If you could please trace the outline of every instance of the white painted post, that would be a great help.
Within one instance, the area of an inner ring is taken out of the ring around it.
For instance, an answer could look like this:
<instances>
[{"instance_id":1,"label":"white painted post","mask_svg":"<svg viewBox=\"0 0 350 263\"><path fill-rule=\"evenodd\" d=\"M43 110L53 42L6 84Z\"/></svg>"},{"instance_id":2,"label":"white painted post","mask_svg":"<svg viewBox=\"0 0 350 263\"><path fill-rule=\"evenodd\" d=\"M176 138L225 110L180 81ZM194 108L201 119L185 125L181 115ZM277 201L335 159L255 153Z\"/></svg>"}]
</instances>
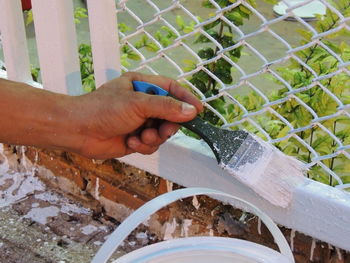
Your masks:
<instances>
[{"instance_id":1,"label":"white painted post","mask_svg":"<svg viewBox=\"0 0 350 263\"><path fill-rule=\"evenodd\" d=\"M90 34L92 47L94 68L96 87L97 87L109 80L119 76L121 71L119 43L118 38L118 29L116 15L116 7L115 0L104 0L100 1L92 0L87 0L88 7Z\"/></svg>"},{"instance_id":2,"label":"white painted post","mask_svg":"<svg viewBox=\"0 0 350 263\"><path fill-rule=\"evenodd\" d=\"M43 87L54 92L65 93L71 95L79 95L83 93L81 81L80 67L79 63L77 41L73 11L73 1L69 0L32 0L34 22L39 59L43 83Z\"/></svg>"},{"instance_id":3,"label":"white painted post","mask_svg":"<svg viewBox=\"0 0 350 263\"><path fill-rule=\"evenodd\" d=\"M30 67L27 44L22 9L21 5L21 1L17 0L0 0L0 29L4 54L5 63L7 72L7 77L12 80L27 82L31 81L32 79L30 72Z\"/></svg>"}]
</instances>

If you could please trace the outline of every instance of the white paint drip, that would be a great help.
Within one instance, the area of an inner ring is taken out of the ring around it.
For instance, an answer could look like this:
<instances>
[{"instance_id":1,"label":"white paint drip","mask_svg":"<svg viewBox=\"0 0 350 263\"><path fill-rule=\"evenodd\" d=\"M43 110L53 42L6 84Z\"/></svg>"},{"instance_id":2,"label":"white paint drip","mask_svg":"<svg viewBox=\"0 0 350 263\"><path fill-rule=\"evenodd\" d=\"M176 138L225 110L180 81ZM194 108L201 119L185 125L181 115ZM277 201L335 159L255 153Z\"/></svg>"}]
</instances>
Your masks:
<instances>
[{"instance_id":1,"label":"white paint drip","mask_svg":"<svg viewBox=\"0 0 350 263\"><path fill-rule=\"evenodd\" d=\"M90 224L88 225L87 225L83 227L80 228L81 232L86 235L89 235L98 230L99 229L95 226Z\"/></svg>"},{"instance_id":2,"label":"white paint drip","mask_svg":"<svg viewBox=\"0 0 350 263\"><path fill-rule=\"evenodd\" d=\"M261 235L261 220L262 219L258 218L257 229L258 227L257 231L258 229L258 234Z\"/></svg>"},{"instance_id":3,"label":"white paint drip","mask_svg":"<svg viewBox=\"0 0 350 263\"><path fill-rule=\"evenodd\" d=\"M198 200L197 196L193 196L192 203L192 204L196 209L197 211L199 209L200 205L199 201Z\"/></svg>"},{"instance_id":4,"label":"white paint drip","mask_svg":"<svg viewBox=\"0 0 350 263\"><path fill-rule=\"evenodd\" d=\"M4 174L4 173L8 172L9 168L9 164L8 159L5 155L4 152L3 144L0 144L0 175Z\"/></svg>"},{"instance_id":5,"label":"white paint drip","mask_svg":"<svg viewBox=\"0 0 350 263\"><path fill-rule=\"evenodd\" d=\"M342 260L342 254L339 248L336 248L337 255L339 260Z\"/></svg>"},{"instance_id":6,"label":"white paint drip","mask_svg":"<svg viewBox=\"0 0 350 263\"><path fill-rule=\"evenodd\" d=\"M168 180L166 180L167 193L168 192L174 191L173 190L173 182L172 182Z\"/></svg>"},{"instance_id":7,"label":"white paint drip","mask_svg":"<svg viewBox=\"0 0 350 263\"><path fill-rule=\"evenodd\" d=\"M164 228L165 227L163 240L168 240L173 239L173 233L175 232L177 224L175 218L173 218L173 221L171 223L167 222L164 224Z\"/></svg>"},{"instance_id":8,"label":"white paint drip","mask_svg":"<svg viewBox=\"0 0 350 263\"><path fill-rule=\"evenodd\" d=\"M181 227L181 236L186 237L190 236L189 235L189 228L192 224L192 220L190 219L184 219L182 224Z\"/></svg>"},{"instance_id":9,"label":"white paint drip","mask_svg":"<svg viewBox=\"0 0 350 263\"><path fill-rule=\"evenodd\" d=\"M294 242L295 234L295 230L291 230L290 241L291 251L294 251Z\"/></svg>"},{"instance_id":10,"label":"white paint drip","mask_svg":"<svg viewBox=\"0 0 350 263\"><path fill-rule=\"evenodd\" d=\"M264 148L264 152L255 163L247 163L241 166L236 166L243 158L245 153L252 154L252 151L243 143L236 153L236 155L244 155L239 157L235 156L232 157L232 163L221 163L221 167L226 170L237 179L252 189L258 194L276 206L287 207L290 203L292 201L294 189L305 182L304 171L304 165L296 159L284 154L274 147L261 139L256 137L253 138Z\"/></svg>"},{"instance_id":11,"label":"white paint drip","mask_svg":"<svg viewBox=\"0 0 350 263\"><path fill-rule=\"evenodd\" d=\"M96 178L95 191L95 199L98 200L100 199L99 192L99 178Z\"/></svg>"},{"instance_id":12,"label":"white paint drip","mask_svg":"<svg viewBox=\"0 0 350 263\"><path fill-rule=\"evenodd\" d=\"M316 247L316 240L314 239L312 239L312 241L310 253L310 261L313 261L314 251Z\"/></svg>"},{"instance_id":13,"label":"white paint drip","mask_svg":"<svg viewBox=\"0 0 350 263\"><path fill-rule=\"evenodd\" d=\"M59 214L60 210L58 207L54 206L51 206L42 208L39 207L33 208L23 217L25 218L29 218L34 221L41 224L46 224L49 217L55 217Z\"/></svg>"}]
</instances>

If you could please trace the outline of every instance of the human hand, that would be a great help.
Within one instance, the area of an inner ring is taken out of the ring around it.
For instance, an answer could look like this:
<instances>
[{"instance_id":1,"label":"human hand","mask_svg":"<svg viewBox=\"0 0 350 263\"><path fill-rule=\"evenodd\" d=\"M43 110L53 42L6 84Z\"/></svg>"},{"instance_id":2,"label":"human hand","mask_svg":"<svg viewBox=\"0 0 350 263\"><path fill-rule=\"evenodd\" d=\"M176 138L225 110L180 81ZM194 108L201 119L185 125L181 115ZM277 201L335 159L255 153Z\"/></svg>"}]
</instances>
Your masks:
<instances>
[{"instance_id":1,"label":"human hand","mask_svg":"<svg viewBox=\"0 0 350 263\"><path fill-rule=\"evenodd\" d=\"M77 97L75 97L75 104L81 120L80 129L81 138L77 148L72 150L90 158L101 159L120 157L135 152L146 154L150 154L156 151L160 145L164 142L179 129L179 125L175 122L184 122L193 119L203 108L201 102L192 94L173 80L162 76L154 76L137 73L129 72L116 79L110 81L91 93ZM179 99L178 101L170 97L165 97L145 94L134 91L132 83L134 80L150 82L157 85L166 90Z\"/></svg>"}]
</instances>

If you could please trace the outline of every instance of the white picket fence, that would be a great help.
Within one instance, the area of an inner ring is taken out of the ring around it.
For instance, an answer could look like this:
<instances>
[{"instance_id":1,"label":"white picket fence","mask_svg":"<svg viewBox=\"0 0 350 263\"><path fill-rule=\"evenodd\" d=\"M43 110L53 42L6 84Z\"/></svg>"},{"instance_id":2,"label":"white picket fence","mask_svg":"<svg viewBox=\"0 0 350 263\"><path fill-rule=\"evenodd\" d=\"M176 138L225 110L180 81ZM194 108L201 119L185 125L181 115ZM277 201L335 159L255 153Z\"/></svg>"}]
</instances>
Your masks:
<instances>
[{"instance_id":1,"label":"white picket fence","mask_svg":"<svg viewBox=\"0 0 350 263\"><path fill-rule=\"evenodd\" d=\"M273 25L291 16L311 31L314 35L311 42L304 46L309 46L320 42L321 36L310 25L293 13L296 7L302 7L314 1L281 1L285 6L282 16L268 20L246 1L242 0L224 8L219 5L213 0L208 1L215 7L212 16L203 21L198 19L186 6L182 1L137 1L139 11L146 7L154 10L151 17L141 17L130 7L127 0L118 1L118 6L114 0L87 0L89 16L90 35L93 54L94 72L97 87L106 81L119 76L122 69L129 70L131 68L121 67L119 47L126 44L141 58L133 70L145 71L157 74L158 70L152 67L152 63L161 60L172 66L175 77L192 87L202 98L205 103L223 122L225 127L238 126L241 122L230 123L216 110L210 106L209 102L221 96L225 96L238 105L245 113L242 121L249 121L261 131L272 144L293 136L312 152L313 156L309 166L320 165L337 181L339 186L335 188L310 180L308 184L296 190L293 202L288 209L276 207L258 197L253 191L237 181L218 167L214 157L205 145L198 141L183 135L176 136L160 148L158 152L150 156L135 154L122 158L121 160L184 186L208 187L226 192L244 199L254 204L270 215L277 223L350 251L350 195L340 190L347 187L338 175L323 165L322 160L341 154L349 158L349 145L344 144L330 131L322 125L322 121L334 115L319 117L304 101L298 100L314 117L313 121L302 129L319 126L340 145L331 156L322 156L295 134L302 130L294 128L292 124L273 110L273 105L280 104L291 98L298 99L296 93L312 87L312 85L295 90L290 87L287 81L280 79L289 89L287 96L279 101L269 101L257 87L249 81L252 77L269 72L278 76L270 66L287 60L292 57L297 59L294 53L304 47L293 47L272 30ZM76 34L73 15L73 2L68 0L32 0L36 38L41 71L42 85L33 82L31 77L26 37L20 0L0 0L0 29L6 68L6 72L1 71L0 75L13 80L21 81L56 92L78 95L83 93L78 59ZM285 56L272 61L266 59L262 53L249 44L249 37L257 36L262 32L268 32L274 36L276 40L284 44L287 50ZM239 5L243 5L262 21L255 31L248 34L243 32L222 14ZM204 31L202 27L218 19L226 21L240 37L234 46L224 47ZM277 115L290 130L284 138L272 139L254 120L254 116L267 111ZM247 46L263 63L260 69L252 73L248 73L238 64L228 58L224 53L242 45ZM264 98L266 102L259 112L251 112L231 96L229 92L246 84ZM222 58L232 64L241 74L240 80L228 86L205 67L209 63ZM193 84L188 81L188 77L200 71L204 71L222 86L218 95L206 98ZM200 59L187 40L199 33L205 35L219 51L211 60ZM164 47L148 31L149 27L156 26L157 22L162 22L173 31L176 36L171 45ZM190 55L196 59L196 68L186 73L169 54L173 50L182 47ZM187 15L194 23L193 29L186 33L180 32L167 19L168 15L178 10ZM157 45L157 50L153 55L145 54L133 46L132 38L145 34ZM129 33L118 33L116 17L126 15L133 18L137 28ZM339 105L339 114L349 117L349 105L344 105L333 93L327 92ZM349 61L344 61L333 53L340 63L339 71L348 73ZM349 18L342 17L341 27L349 29ZM334 10L332 6L324 0L319 0L323 5ZM326 76L315 76L313 83L317 83Z\"/></svg>"}]
</instances>

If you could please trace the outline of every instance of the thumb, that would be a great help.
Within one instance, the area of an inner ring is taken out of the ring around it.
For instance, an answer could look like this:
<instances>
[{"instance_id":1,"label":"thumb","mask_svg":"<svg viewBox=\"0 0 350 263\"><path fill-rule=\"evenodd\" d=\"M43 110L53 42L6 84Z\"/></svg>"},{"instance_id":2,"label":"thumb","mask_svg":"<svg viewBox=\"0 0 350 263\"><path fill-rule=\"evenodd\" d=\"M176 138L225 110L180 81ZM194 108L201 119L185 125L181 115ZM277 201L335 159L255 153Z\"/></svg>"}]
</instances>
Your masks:
<instances>
[{"instance_id":1,"label":"thumb","mask_svg":"<svg viewBox=\"0 0 350 263\"><path fill-rule=\"evenodd\" d=\"M146 119L149 118L154 118L163 119L172 122L185 122L193 119L197 115L197 111L196 107L192 105L182 101L177 100L173 98L169 97L160 96L143 94L145 99L139 100L139 106L138 104L140 115Z\"/></svg>"}]
</instances>

